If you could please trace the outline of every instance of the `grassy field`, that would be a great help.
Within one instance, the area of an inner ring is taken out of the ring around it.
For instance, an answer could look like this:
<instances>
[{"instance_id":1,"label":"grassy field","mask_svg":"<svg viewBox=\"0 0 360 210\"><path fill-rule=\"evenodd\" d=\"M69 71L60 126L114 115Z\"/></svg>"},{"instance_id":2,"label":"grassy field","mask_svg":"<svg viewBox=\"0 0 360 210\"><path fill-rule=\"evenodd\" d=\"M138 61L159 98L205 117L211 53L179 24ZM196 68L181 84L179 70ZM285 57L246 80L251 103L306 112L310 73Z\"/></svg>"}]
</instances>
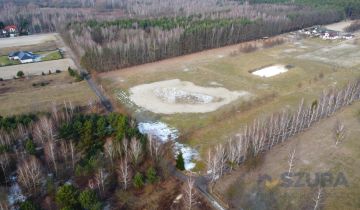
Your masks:
<instances>
[{"instance_id":1,"label":"grassy field","mask_svg":"<svg viewBox=\"0 0 360 210\"><path fill-rule=\"evenodd\" d=\"M321 205L321 209L333 210L338 209L342 209L355 210L360 208L360 203L358 199L360 195L360 174L359 176L360 163L358 160L360 156L360 144L358 137L360 134L360 104L359 102L343 109L333 117L321 121L305 132L290 139L287 142L277 146L262 157L258 162L256 168L251 170L245 164L230 174L225 176L216 182L214 189L215 193L219 195L230 205L231 209L239 209L240 207L244 209L314 209L314 198L319 185L316 185L316 173L318 173L324 190L322 194ZM288 165L289 153L295 149L295 155L293 173L305 174L297 185L298 177L292 177L293 184L289 185L282 185L286 182L280 176L288 171ZM334 127L337 121L342 122L345 126L346 131L344 141L336 146L335 141ZM345 176L345 181L337 182L341 173ZM268 175L272 178L267 181L263 179L264 175ZM331 178L325 183L326 177Z\"/></svg>"},{"instance_id":2,"label":"grassy field","mask_svg":"<svg viewBox=\"0 0 360 210\"><path fill-rule=\"evenodd\" d=\"M52 51L47 51L35 52L34 54L40 55L43 56L41 60L42 61L48 61L61 59L63 58L61 54L58 50L50 50ZM5 56L0 56L0 67L12 65L18 65L22 64L18 61L16 60L10 60L7 55L3 55Z\"/></svg>"},{"instance_id":3,"label":"grassy field","mask_svg":"<svg viewBox=\"0 0 360 210\"><path fill-rule=\"evenodd\" d=\"M20 64L20 62L16 60L9 60L8 56L0 56L0 67L2 66L15 65Z\"/></svg>"},{"instance_id":4,"label":"grassy field","mask_svg":"<svg viewBox=\"0 0 360 210\"><path fill-rule=\"evenodd\" d=\"M30 112L34 112L49 111L52 105L52 103L61 104L65 101L70 101L75 105L83 106L88 104L89 100L96 100L97 98L88 85L86 81L76 82L74 78L70 77L67 72L57 74L53 74L44 76L37 76L30 79L21 79L4 81L0 81L0 115L4 116Z\"/></svg>"},{"instance_id":5,"label":"grassy field","mask_svg":"<svg viewBox=\"0 0 360 210\"><path fill-rule=\"evenodd\" d=\"M214 82L232 91L247 91L254 96L252 101L244 101L238 100L213 112L204 114L180 114L164 115L147 112L142 112L139 120L147 119L163 121L174 127L178 128L183 136L182 140L199 150L202 155L210 147L227 139L237 133L243 125L252 121L256 118L287 108L291 108L298 104L303 97L309 104L325 89L332 87L340 87L354 78L360 76L360 65L353 61L353 65L349 65L354 59L353 55L358 53L360 49L359 45L354 44L354 40L344 41L326 41L315 38L298 39L291 35L284 35L290 40L282 45L266 49L260 49L252 53L232 55L234 51L238 49L238 45L212 50L185 56L108 73L100 74L102 84L116 98L119 91L128 93L129 88L141 84L171 79L178 79L191 82L200 86L213 86ZM287 72L270 78L263 78L250 74L249 71L274 64L290 65L294 67ZM129 111L138 116L135 108L127 105ZM318 53L325 50L325 53ZM333 59L335 55L338 59ZM120 102L124 105L128 103Z\"/></svg>"}]
</instances>

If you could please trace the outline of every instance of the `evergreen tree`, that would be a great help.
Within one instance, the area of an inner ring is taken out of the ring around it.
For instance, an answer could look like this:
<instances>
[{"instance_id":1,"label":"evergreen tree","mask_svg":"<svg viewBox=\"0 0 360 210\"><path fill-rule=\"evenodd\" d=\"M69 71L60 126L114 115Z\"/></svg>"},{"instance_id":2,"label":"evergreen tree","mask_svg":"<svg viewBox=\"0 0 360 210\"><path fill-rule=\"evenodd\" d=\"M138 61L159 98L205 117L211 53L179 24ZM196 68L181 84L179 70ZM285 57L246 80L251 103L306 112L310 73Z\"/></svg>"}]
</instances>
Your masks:
<instances>
[{"instance_id":1,"label":"evergreen tree","mask_svg":"<svg viewBox=\"0 0 360 210\"><path fill-rule=\"evenodd\" d=\"M143 179L143 175L140 173L138 171L134 177L134 179L133 184L135 188L139 188L138 189L143 187L144 183Z\"/></svg>"},{"instance_id":2,"label":"evergreen tree","mask_svg":"<svg viewBox=\"0 0 360 210\"><path fill-rule=\"evenodd\" d=\"M98 198L96 194L93 190L87 189L80 193L79 197L79 201L83 209L96 210L100 210L101 208L101 203Z\"/></svg>"},{"instance_id":3,"label":"evergreen tree","mask_svg":"<svg viewBox=\"0 0 360 210\"><path fill-rule=\"evenodd\" d=\"M75 209L77 208L79 203L78 200L78 192L76 188L74 186L66 184L66 185L61 186L58 190L56 194L56 201L58 205L62 207Z\"/></svg>"},{"instance_id":4,"label":"evergreen tree","mask_svg":"<svg viewBox=\"0 0 360 210\"><path fill-rule=\"evenodd\" d=\"M152 167L150 167L147 171L146 175L147 181L151 184L157 181L157 179L156 170Z\"/></svg>"},{"instance_id":5,"label":"evergreen tree","mask_svg":"<svg viewBox=\"0 0 360 210\"><path fill-rule=\"evenodd\" d=\"M177 168L182 171L185 170L185 164L182 152L180 151L177 156L176 163L176 168Z\"/></svg>"},{"instance_id":6,"label":"evergreen tree","mask_svg":"<svg viewBox=\"0 0 360 210\"><path fill-rule=\"evenodd\" d=\"M26 150L28 154L35 155L36 153L36 147L34 143L31 139L27 139L25 143L25 150Z\"/></svg>"}]
</instances>

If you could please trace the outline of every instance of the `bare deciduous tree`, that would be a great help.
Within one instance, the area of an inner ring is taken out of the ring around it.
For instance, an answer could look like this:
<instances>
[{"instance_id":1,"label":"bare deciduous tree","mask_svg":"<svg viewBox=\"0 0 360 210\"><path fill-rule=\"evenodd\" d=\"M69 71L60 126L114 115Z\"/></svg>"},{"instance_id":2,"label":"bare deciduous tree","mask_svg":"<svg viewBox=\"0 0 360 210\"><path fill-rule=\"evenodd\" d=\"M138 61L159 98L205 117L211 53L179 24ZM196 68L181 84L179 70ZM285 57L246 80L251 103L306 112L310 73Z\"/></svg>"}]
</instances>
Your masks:
<instances>
[{"instance_id":1,"label":"bare deciduous tree","mask_svg":"<svg viewBox=\"0 0 360 210\"><path fill-rule=\"evenodd\" d=\"M45 148L44 148L46 160L50 166L51 165L52 165L56 174L57 174L58 170L57 160L58 158L58 152L56 142L55 144L54 140L50 140L45 144Z\"/></svg>"},{"instance_id":2,"label":"bare deciduous tree","mask_svg":"<svg viewBox=\"0 0 360 210\"><path fill-rule=\"evenodd\" d=\"M118 170L120 181L121 182L123 183L123 189L126 190L129 182L131 181L131 173L127 157L127 155L125 155L125 157L121 160L120 161L119 169Z\"/></svg>"},{"instance_id":3,"label":"bare deciduous tree","mask_svg":"<svg viewBox=\"0 0 360 210\"><path fill-rule=\"evenodd\" d=\"M295 154L296 150L294 149L292 149L294 150L289 153L288 164L289 168L288 171L288 175L289 177L291 173L293 168L295 165L294 161L295 159Z\"/></svg>"},{"instance_id":4,"label":"bare deciduous tree","mask_svg":"<svg viewBox=\"0 0 360 210\"><path fill-rule=\"evenodd\" d=\"M334 128L335 136L335 144L336 146L344 140L345 136L345 127L343 123L339 121L337 121L335 125L335 130Z\"/></svg>"},{"instance_id":5,"label":"bare deciduous tree","mask_svg":"<svg viewBox=\"0 0 360 210\"><path fill-rule=\"evenodd\" d=\"M184 184L183 189L183 194L184 194L183 198L185 209L190 210L197 204L197 196L195 186L195 182L194 178L190 176Z\"/></svg>"},{"instance_id":6,"label":"bare deciduous tree","mask_svg":"<svg viewBox=\"0 0 360 210\"><path fill-rule=\"evenodd\" d=\"M115 146L114 148L113 140L110 138L108 138L105 143L104 146L104 150L106 155L109 159L111 164L112 169L113 168L113 164L116 153Z\"/></svg>"},{"instance_id":7,"label":"bare deciduous tree","mask_svg":"<svg viewBox=\"0 0 360 210\"><path fill-rule=\"evenodd\" d=\"M38 160L34 157L29 157L28 159L21 161L19 165L18 166L17 172L18 176L18 180L20 184L26 192L33 193L39 192L39 188L43 177L41 164L39 160Z\"/></svg>"},{"instance_id":8,"label":"bare deciduous tree","mask_svg":"<svg viewBox=\"0 0 360 210\"><path fill-rule=\"evenodd\" d=\"M2 172L4 176L5 182L7 182L7 171L10 161L10 160L7 153L4 153L0 155L0 164L2 171Z\"/></svg>"},{"instance_id":9,"label":"bare deciduous tree","mask_svg":"<svg viewBox=\"0 0 360 210\"><path fill-rule=\"evenodd\" d=\"M134 164L137 165L139 161L142 154L142 146L140 142L140 141L135 138L133 138L130 143L130 147L131 157Z\"/></svg>"},{"instance_id":10,"label":"bare deciduous tree","mask_svg":"<svg viewBox=\"0 0 360 210\"><path fill-rule=\"evenodd\" d=\"M96 183L99 190L101 194L104 192L105 192L105 185L108 175L105 170L106 169L100 168L95 176Z\"/></svg>"},{"instance_id":11,"label":"bare deciduous tree","mask_svg":"<svg viewBox=\"0 0 360 210\"><path fill-rule=\"evenodd\" d=\"M321 202L323 194L323 189L320 187L319 186L318 190L313 199L314 203L314 208L312 209L316 210L320 209Z\"/></svg>"}]
</instances>

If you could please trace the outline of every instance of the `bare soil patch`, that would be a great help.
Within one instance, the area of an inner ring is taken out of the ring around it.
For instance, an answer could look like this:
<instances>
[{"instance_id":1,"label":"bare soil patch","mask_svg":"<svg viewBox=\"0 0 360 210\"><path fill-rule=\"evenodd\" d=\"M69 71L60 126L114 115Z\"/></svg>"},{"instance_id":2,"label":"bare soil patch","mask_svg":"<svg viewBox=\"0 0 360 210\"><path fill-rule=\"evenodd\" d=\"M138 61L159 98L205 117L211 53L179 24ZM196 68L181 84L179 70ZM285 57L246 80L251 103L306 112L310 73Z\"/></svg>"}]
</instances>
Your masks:
<instances>
[{"instance_id":1,"label":"bare soil patch","mask_svg":"<svg viewBox=\"0 0 360 210\"><path fill-rule=\"evenodd\" d=\"M214 111L222 106L230 103L240 97L249 96L249 93L245 91L230 91L224 88L218 87L219 88L197 86L190 82L182 81L178 79L163 81L148 84L139 85L130 89L130 99L137 105L155 113L169 114L180 113L202 113Z\"/></svg>"}]
</instances>

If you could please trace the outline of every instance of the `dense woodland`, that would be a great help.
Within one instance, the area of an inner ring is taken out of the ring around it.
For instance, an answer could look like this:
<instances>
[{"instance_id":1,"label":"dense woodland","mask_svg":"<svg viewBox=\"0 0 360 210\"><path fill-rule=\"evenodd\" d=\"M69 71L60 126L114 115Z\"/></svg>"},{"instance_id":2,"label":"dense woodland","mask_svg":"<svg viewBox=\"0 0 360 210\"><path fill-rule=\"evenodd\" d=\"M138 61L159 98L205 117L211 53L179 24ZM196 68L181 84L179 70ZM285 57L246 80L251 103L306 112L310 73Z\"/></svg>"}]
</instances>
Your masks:
<instances>
[{"instance_id":1,"label":"dense woodland","mask_svg":"<svg viewBox=\"0 0 360 210\"><path fill-rule=\"evenodd\" d=\"M167 192L166 201L155 200L150 203L134 203L135 196L140 199L146 188L156 191L157 187L167 180L167 156L171 161L172 153L171 145L161 144L139 133L136 123L129 118L120 114L101 115L72 109L71 104L67 104L65 110L58 110L54 105L53 112L46 114L13 116L15 117L0 117L0 188L9 187L10 205L18 206L22 210L57 209L103 209L106 205L113 209L144 209L144 205L151 206L156 209L170 209L172 201L181 188ZM10 190L19 185L22 193L26 197L16 196ZM8 205L6 202L0 202L0 209L7 209ZM172 185L176 185L177 181L172 181Z\"/></svg>"},{"instance_id":2,"label":"dense woodland","mask_svg":"<svg viewBox=\"0 0 360 210\"><path fill-rule=\"evenodd\" d=\"M107 71L149 62L223 46L264 37L271 36L309 26L320 24L325 24L341 20L345 16L338 10L315 10L307 7L297 6L271 5L242 5L228 11L202 15L193 15L186 17L168 17L152 19L125 19L110 21L100 21L72 22L65 29L63 35L73 48L82 58L82 65L89 69L99 71Z\"/></svg>"},{"instance_id":3,"label":"dense woodland","mask_svg":"<svg viewBox=\"0 0 360 210\"><path fill-rule=\"evenodd\" d=\"M360 2L353 0L325 0L326 4L322 1L318 0L313 1L303 0L290 1L286 0L252 0L248 1L240 0L235 1L201 0L176 0L176 2L168 0L77 0L73 1L63 0L50 0L46 1L30 0L18 0L14 1L2 0L3 4L0 4L0 27L9 24L16 24L21 34L59 31L70 45L82 59L82 64L88 69L98 71L107 71L200 51L282 33L313 25L330 23L347 18L357 18L360 13Z\"/></svg>"}]
</instances>

